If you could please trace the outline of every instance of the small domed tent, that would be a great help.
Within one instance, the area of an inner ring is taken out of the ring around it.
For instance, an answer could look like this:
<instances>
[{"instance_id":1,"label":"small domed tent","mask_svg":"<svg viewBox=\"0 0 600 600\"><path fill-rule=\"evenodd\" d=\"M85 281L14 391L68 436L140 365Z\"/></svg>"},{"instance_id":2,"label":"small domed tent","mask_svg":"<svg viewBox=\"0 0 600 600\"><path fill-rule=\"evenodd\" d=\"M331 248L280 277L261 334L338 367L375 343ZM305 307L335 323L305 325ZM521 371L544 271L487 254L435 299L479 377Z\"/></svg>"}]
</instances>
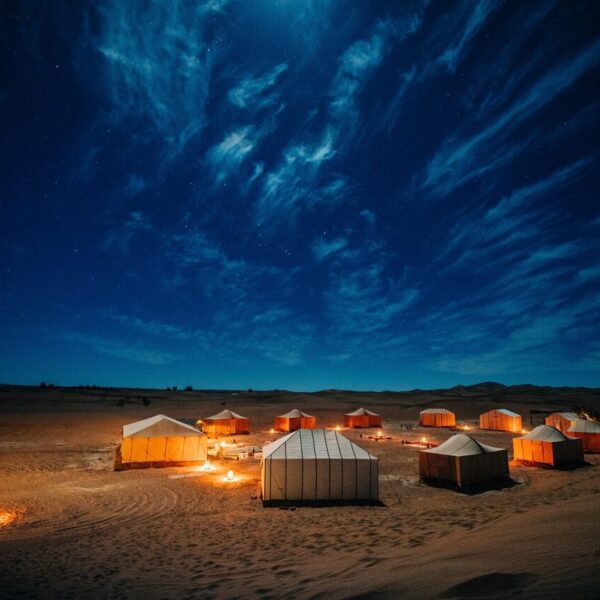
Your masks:
<instances>
[{"instance_id":1,"label":"small domed tent","mask_svg":"<svg viewBox=\"0 0 600 600\"><path fill-rule=\"evenodd\" d=\"M419 452L419 473L421 478L425 480L431 479L455 484L461 486L483 483L506 478L509 474L507 450L482 444L466 434L456 434L437 447Z\"/></svg>"},{"instance_id":2,"label":"small domed tent","mask_svg":"<svg viewBox=\"0 0 600 600\"><path fill-rule=\"evenodd\" d=\"M579 438L583 441L584 451L589 452L600 452L600 424L586 419L577 419L567 432L569 437Z\"/></svg>"},{"instance_id":3,"label":"small domed tent","mask_svg":"<svg viewBox=\"0 0 600 600\"><path fill-rule=\"evenodd\" d=\"M344 415L344 423L346 427L353 428L359 428L382 427L382 417L378 414L363 408L360 408Z\"/></svg>"},{"instance_id":4,"label":"small domed tent","mask_svg":"<svg viewBox=\"0 0 600 600\"><path fill-rule=\"evenodd\" d=\"M200 420L196 423L202 427L202 431L212 437L223 435L248 434L250 431L250 419L236 413L230 410L226 409L214 415Z\"/></svg>"},{"instance_id":5,"label":"small domed tent","mask_svg":"<svg viewBox=\"0 0 600 600\"><path fill-rule=\"evenodd\" d=\"M548 416L545 420L545 424L554 427L560 431L566 433L572 425L576 422L579 417L576 413L572 412L555 412Z\"/></svg>"},{"instance_id":6,"label":"small domed tent","mask_svg":"<svg viewBox=\"0 0 600 600\"><path fill-rule=\"evenodd\" d=\"M275 430L285 432L294 431L300 429L315 429L317 424L316 417L303 412L297 409L294 409L285 414L275 417Z\"/></svg>"},{"instance_id":7,"label":"small domed tent","mask_svg":"<svg viewBox=\"0 0 600 600\"><path fill-rule=\"evenodd\" d=\"M433 408L429 409L426 409L420 412L420 425L428 427L455 427L456 423L456 418L454 413L444 408Z\"/></svg>"},{"instance_id":8,"label":"small domed tent","mask_svg":"<svg viewBox=\"0 0 600 600\"><path fill-rule=\"evenodd\" d=\"M335 431L318 429L312 430L301 429L291 433L263 447L263 459L261 463L261 488L263 503L288 501L313 503L318 502L374 502L378 500L378 460L363 449Z\"/></svg>"},{"instance_id":9,"label":"small domed tent","mask_svg":"<svg viewBox=\"0 0 600 600\"><path fill-rule=\"evenodd\" d=\"M507 409L494 409L480 415L480 428L489 430L504 431L519 433L522 431L522 416Z\"/></svg>"},{"instance_id":10,"label":"small domed tent","mask_svg":"<svg viewBox=\"0 0 600 600\"><path fill-rule=\"evenodd\" d=\"M515 460L545 464L556 467L579 462L583 462L583 444L581 439L570 438L554 427L547 425L540 425L526 435L513 439L513 455Z\"/></svg>"},{"instance_id":11,"label":"small domed tent","mask_svg":"<svg viewBox=\"0 0 600 600\"><path fill-rule=\"evenodd\" d=\"M128 464L132 466L144 464L148 466L165 466L174 464L204 461L207 459L207 436L194 427L163 415L157 415L122 427L121 460L124 465Z\"/></svg>"}]
</instances>

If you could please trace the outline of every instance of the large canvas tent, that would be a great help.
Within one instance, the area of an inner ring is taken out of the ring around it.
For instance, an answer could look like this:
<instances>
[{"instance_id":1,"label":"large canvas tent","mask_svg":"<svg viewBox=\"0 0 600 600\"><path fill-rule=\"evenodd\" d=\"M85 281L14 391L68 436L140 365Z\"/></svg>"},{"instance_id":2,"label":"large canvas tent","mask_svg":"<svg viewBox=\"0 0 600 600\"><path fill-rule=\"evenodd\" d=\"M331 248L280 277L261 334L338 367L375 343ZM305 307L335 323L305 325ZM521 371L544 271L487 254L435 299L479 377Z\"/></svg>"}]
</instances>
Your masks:
<instances>
[{"instance_id":1,"label":"large canvas tent","mask_svg":"<svg viewBox=\"0 0 600 600\"><path fill-rule=\"evenodd\" d=\"M547 425L540 425L526 435L513 439L513 455L515 460L539 463L556 467L583 461L583 443L581 439L570 438L554 427Z\"/></svg>"},{"instance_id":2,"label":"large canvas tent","mask_svg":"<svg viewBox=\"0 0 600 600\"><path fill-rule=\"evenodd\" d=\"M508 458L507 451L502 448L498 448L485 445L465 434L456 434L437 447L419 452L419 469L420 477L425 480L436 480L463 486L488 482L509 477Z\"/></svg>"},{"instance_id":3,"label":"large canvas tent","mask_svg":"<svg viewBox=\"0 0 600 600\"><path fill-rule=\"evenodd\" d=\"M584 451L589 452L600 452L600 424L595 422L584 419L577 419L567 432L569 437L579 438L583 441Z\"/></svg>"},{"instance_id":4,"label":"large canvas tent","mask_svg":"<svg viewBox=\"0 0 600 600\"><path fill-rule=\"evenodd\" d=\"M573 412L555 412L548 416L545 420L545 424L554 427L565 434L569 429L579 418L577 414Z\"/></svg>"},{"instance_id":5,"label":"large canvas tent","mask_svg":"<svg viewBox=\"0 0 600 600\"><path fill-rule=\"evenodd\" d=\"M315 429L317 424L316 417L303 412L297 409L294 409L285 414L275 417L275 428L277 431L288 432L300 429Z\"/></svg>"},{"instance_id":6,"label":"large canvas tent","mask_svg":"<svg viewBox=\"0 0 600 600\"><path fill-rule=\"evenodd\" d=\"M522 423L522 419L521 415L507 409L494 409L480 415L480 428L489 430L506 431L515 433L519 433L523 430Z\"/></svg>"},{"instance_id":7,"label":"large canvas tent","mask_svg":"<svg viewBox=\"0 0 600 600\"><path fill-rule=\"evenodd\" d=\"M125 464L145 464L151 466L202 461L207 460L207 437L196 428L161 414L143 420L123 426L121 449L121 461Z\"/></svg>"},{"instance_id":8,"label":"large canvas tent","mask_svg":"<svg viewBox=\"0 0 600 600\"><path fill-rule=\"evenodd\" d=\"M456 423L456 418L454 413L444 408L433 408L429 409L426 409L420 412L420 425L428 427L455 427Z\"/></svg>"},{"instance_id":9,"label":"large canvas tent","mask_svg":"<svg viewBox=\"0 0 600 600\"><path fill-rule=\"evenodd\" d=\"M346 427L353 428L361 428L382 427L382 417L378 414L363 408L360 408L344 415L344 423Z\"/></svg>"},{"instance_id":10,"label":"large canvas tent","mask_svg":"<svg viewBox=\"0 0 600 600\"><path fill-rule=\"evenodd\" d=\"M226 409L214 415L200 420L196 423L202 427L202 431L212 437L223 435L248 434L250 431L250 419L227 409Z\"/></svg>"},{"instance_id":11,"label":"large canvas tent","mask_svg":"<svg viewBox=\"0 0 600 600\"><path fill-rule=\"evenodd\" d=\"M290 501L297 502L369 502L378 500L378 459L335 431L318 429L310 430L302 429L291 433L263 447L263 459L261 465L261 479L262 497L264 502Z\"/></svg>"}]
</instances>

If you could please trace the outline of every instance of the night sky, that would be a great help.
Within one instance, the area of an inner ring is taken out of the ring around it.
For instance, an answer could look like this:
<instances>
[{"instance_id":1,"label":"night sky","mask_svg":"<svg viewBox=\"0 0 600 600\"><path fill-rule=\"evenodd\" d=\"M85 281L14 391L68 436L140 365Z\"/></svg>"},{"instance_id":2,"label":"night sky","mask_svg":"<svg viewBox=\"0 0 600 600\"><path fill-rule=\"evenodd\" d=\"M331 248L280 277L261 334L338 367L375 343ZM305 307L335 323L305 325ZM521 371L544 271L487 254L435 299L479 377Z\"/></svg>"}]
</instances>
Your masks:
<instances>
[{"instance_id":1,"label":"night sky","mask_svg":"<svg viewBox=\"0 0 600 600\"><path fill-rule=\"evenodd\" d=\"M442 387L483 381L600 386L600 4L596 2L410 2L275 0L186 2L101 0L93 2L2 2L0 72L0 378L1 382L196 387L318 389L331 387L374 390Z\"/></svg>"}]
</instances>

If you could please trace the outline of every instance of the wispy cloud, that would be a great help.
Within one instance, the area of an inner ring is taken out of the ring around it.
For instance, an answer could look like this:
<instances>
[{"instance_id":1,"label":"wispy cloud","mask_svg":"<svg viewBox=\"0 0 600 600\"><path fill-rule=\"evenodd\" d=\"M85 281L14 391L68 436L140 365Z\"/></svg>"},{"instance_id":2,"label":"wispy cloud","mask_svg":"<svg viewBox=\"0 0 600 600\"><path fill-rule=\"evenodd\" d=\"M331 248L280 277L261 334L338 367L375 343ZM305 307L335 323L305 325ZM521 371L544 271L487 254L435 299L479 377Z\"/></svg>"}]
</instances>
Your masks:
<instances>
[{"instance_id":1,"label":"wispy cloud","mask_svg":"<svg viewBox=\"0 0 600 600\"><path fill-rule=\"evenodd\" d=\"M178 359L178 355L169 352L159 351L150 349L141 344L136 344L126 343L116 339L97 335L71 331L71 332L66 331L57 336L60 340L71 343L81 344L89 347L96 352L131 361L154 365L162 365L170 363Z\"/></svg>"},{"instance_id":2,"label":"wispy cloud","mask_svg":"<svg viewBox=\"0 0 600 600\"><path fill-rule=\"evenodd\" d=\"M330 239L319 238L312 244L313 252L317 261L321 262L331 255L334 254L343 249L347 246L348 242L345 238L341 237Z\"/></svg>"},{"instance_id":3,"label":"wispy cloud","mask_svg":"<svg viewBox=\"0 0 600 600\"><path fill-rule=\"evenodd\" d=\"M142 233L151 231L153 227L147 216L142 211L134 211L129 213L126 221L119 227L110 231L106 238L105 243L107 248L117 247L124 253L128 253L133 238Z\"/></svg>"},{"instance_id":4,"label":"wispy cloud","mask_svg":"<svg viewBox=\"0 0 600 600\"><path fill-rule=\"evenodd\" d=\"M467 16L461 28L459 29L457 39L450 44L438 58L438 62L447 66L450 71L454 72L461 57L472 40L481 29L488 19L491 13L499 7L499 3L490 0L486 0L475 3L474 5L469 2L464 4L468 11Z\"/></svg>"},{"instance_id":5,"label":"wispy cloud","mask_svg":"<svg viewBox=\"0 0 600 600\"><path fill-rule=\"evenodd\" d=\"M157 0L147 2L142 12L136 5L112 0L99 6L100 21L95 44L106 65L106 78L103 82L111 96L114 119L121 119L132 115L143 119L162 138L164 159L169 160L178 155L206 126L206 106L210 89L211 70L217 46L209 45L206 30L212 17L223 10L226 2L217 2L167 5Z\"/></svg>"},{"instance_id":6,"label":"wispy cloud","mask_svg":"<svg viewBox=\"0 0 600 600\"><path fill-rule=\"evenodd\" d=\"M253 77L249 76L241 79L234 88L230 90L228 96L231 103L240 108L251 108L255 110L264 108L271 105L278 101L280 95L273 93L267 93L276 83L280 75L286 71L288 67L286 63L282 63L258 77Z\"/></svg>"},{"instance_id":7,"label":"wispy cloud","mask_svg":"<svg viewBox=\"0 0 600 600\"><path fill-rule=\"evenodd\" d=\"M526 144L518 143L502 145L507 136L524 122L550 103L554 98L566 90L585 73L600 61L600 42L596 41L570 61L562 64L541 77L523 94L481 130L457 143L447 144L430 162L425 172L424 188L439 195L446 194L476 177L480 177L513 157L524 148Z\"/></svg>"}]
</instances>

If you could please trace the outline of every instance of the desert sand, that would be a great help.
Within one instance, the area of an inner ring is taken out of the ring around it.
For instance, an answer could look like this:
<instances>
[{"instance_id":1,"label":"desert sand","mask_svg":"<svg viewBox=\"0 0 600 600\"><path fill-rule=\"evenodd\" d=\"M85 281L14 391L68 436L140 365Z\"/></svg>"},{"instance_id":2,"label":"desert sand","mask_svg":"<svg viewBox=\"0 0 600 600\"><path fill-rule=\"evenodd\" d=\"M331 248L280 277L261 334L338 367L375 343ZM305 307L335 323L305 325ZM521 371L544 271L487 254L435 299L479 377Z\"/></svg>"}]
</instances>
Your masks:
<instances>
[{"instance_id":1,"label":"desert sand","mask_svg":"<svg viewBox=\"0 0 600 600\"><path fill-rule=\"evenodd\" d=\"M453 432L440 429L402 429L401 424L416 424L421 408L443 406L457 413L457 422L475 427L470 433L485 443L512 449L512 434L479 430L476 425L479 413L501 406L523 414L525 427L530 428L530 410L566 410L581 402L600 409L600 390L562 389L484 385L435 392L378 393L319 392L311 395L282 392L178 392L127 390L52 389L0 387L0 597L5 598L461 598L600 598L600 455L586 454L587 466L565 472L511 464L512 487L470 495L419 483L417 448L401 444L402 439L445 441ZM257 445L278 437L268 432L275 416L296 407L318 416L318 427L342 426L344 413L362 406L383 414L383 431L393 439L376 442L366 432L343 430L344 434L380 458L380 497L384 506L264 508L258 496L259 460L214 462L215 470L208 473L189 467L114 472L114 457L123 424L161 413L187 421L218 412L225 406L252 418L253 434L237 438ZM236 482L223 481L227 469L235 470ZM148 406L141 404L140 394L151 400ZM534 412L535 424L543 418Z\"/></svg>"}]
</instances>

